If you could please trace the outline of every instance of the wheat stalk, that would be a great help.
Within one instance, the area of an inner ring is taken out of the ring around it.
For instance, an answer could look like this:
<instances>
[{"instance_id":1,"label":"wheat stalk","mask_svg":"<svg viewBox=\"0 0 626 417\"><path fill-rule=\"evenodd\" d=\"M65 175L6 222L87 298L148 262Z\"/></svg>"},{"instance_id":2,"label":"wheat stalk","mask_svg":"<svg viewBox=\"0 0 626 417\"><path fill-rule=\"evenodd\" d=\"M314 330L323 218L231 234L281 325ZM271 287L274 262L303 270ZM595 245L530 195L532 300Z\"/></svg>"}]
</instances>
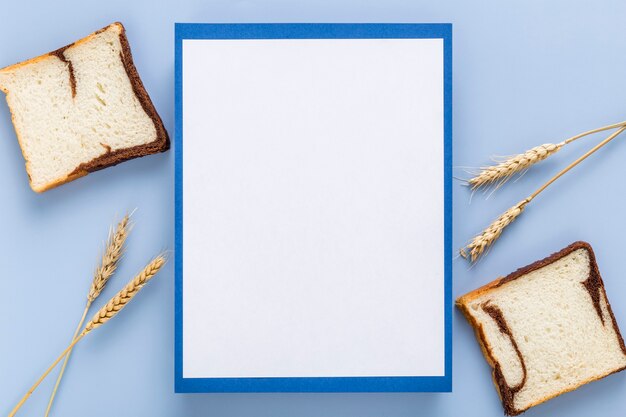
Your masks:
<instances>
[{"instance_id":1,"label":"wheat stalk","mask_svg":"<svg viewBox=\"0 0 626 417\"><path fill-rule=\"evenodd\" d=\"M473 190L491 185L496 184L496 188L504 184L513 176L524 172L534 165L544 160L550 156L558 152L564 146L580 138L596 133L616 128L625 127L626 121L605 126L581 133L556 144L550 143L541 145L533 148L523 153L513 156L502 161L495 165L482 167L477 174L466 182Z\"/></svg>"},{"instance_id":2,"label":"wheat stalk","mask_svg":"<svg viewBox=\"0 0 626 417\"><path fill-rule=\"evenodd\" d=\"M105 248L99 267L96 270L88 293L86 305L81 318L72 338L72 342L76 338L83 325L89 310L92 304L99 296L108 282L115 272L125 249L125 243L129 234L132 229L132 224L128 213L118 224L114 232L110 229ZM45 417L49 416L52 406L72 352L72 349L69 349L61 368L49 400L45 414Z\"/></svg>"},{"instance_id":3,"label":"wheat stalk","mask_svg":"<svg viewBox=\"0 0 626 417\"><path fill-rule=\"evenodd\" d=\"M622 127L602 141L558 173L540 187L528 197L515 205L505 212L493 222L480 234L473 238L467 246L460 251L460 255L464 258L469 258L470 262L475 262L500 236L505 228L515 220L524 210L527 205L538 195L558 179L588 157L604 146L620 134L626 130L626 125Z\"/></svg>"},{"instance_id":4,"label":"wheat stalk","mask_svg":"<svg viewBox=\"0 0 626 417\"><path fill-rule=\"evenodd\" d=\"M119 292L103 307L95 314L82 331L50 366L34 384L10 413L8 417L14 417L17 412L41 383L58 364L73 348L76 344L92 331L105 323L117 315L158 272L166 262L165 255L158 255L131 281Z\"/></svg>"}]
</instances>

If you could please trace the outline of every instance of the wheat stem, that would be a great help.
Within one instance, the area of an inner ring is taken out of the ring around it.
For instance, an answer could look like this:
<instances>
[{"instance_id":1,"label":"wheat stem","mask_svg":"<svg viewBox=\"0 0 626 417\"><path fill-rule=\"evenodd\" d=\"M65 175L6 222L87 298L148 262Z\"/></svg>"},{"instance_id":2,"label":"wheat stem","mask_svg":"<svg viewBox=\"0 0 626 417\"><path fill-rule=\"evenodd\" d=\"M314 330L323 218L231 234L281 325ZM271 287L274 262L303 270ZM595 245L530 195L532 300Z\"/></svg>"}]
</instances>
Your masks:
<instances>
[{"instance_id":1,"label":"wheat stem","mask_svg":"<svg viewBox=\"0 0 626 417\"><path fill-rule=\"evenodd\" d=\"M166 262L164 255L158 255L132 280L120 291L103 307L99 310L87 324L82 331L33 385L11 412L8 417L13 417L41 383L56 366L72 349L82 338L98 327L104 324L117 315L138 293L158 272Z\"/></svg>"},{"instance_id":2,"label":"wheat stem","mask_svg":"<svg viewBox=\"0 0 626 417\"><path fill-rule=\"evenodd\" d=\"M622 121L622 122L617 123L590 130L579 134L567 139L562 143L567 144L568 144L580 138L593 134L612 129L621 127L626 126L626 121Z\"/></svg>"},{"instance_id":3,"label":"wheat stem","mask_svg":"<svg viewBox=\"0 0 626 417\"><path fill-rule=\"evenodd\" d=\"M72 342L50 366L37 381L33 385L20 401L13 409L9 414L8 417L14 417L17 412L23 405L41 383L56 366L63 358L74 346L77 343L87 334L83 332L78 336Z\"/></svg>"},{"instance_id":4,"label":"wheat stem","mask_svg":"<svg viewBox=\"0 0 626 417\"><path fill-rule=\"evenodd\" d=\"M529 196L529 200L533 199L544 190L562 176L598 150L600 149L626 130L626 126L624 126L609 136L573 162L566 167L554 176L548 181Z\"/></svg>"},{"instance_id":5,"label":"wheat stem","mask_svg":"<svg viewBox=\"0 0 626 417\"><path fill-rule=\"evenodd\" d=\"M50 397L45 414L45 417L49 417L48 416L50 412L56 395L62 379L69 360L72 353L73 348L70 348L65 356L61 369L54 386L53 391ZM73 336L71 340L74 341L78 337L79 333L83 327L84 322L86 318L88 311L91 305L91 301L88 301L85 308L81 318Z\"/></svg>"},{"instance_id":6,"label":"wheat stem","mask_svg":"<svg viewBox=\"0 0 626 417\"><path fill-rule=\"evenodd\" d=\"M467 246L460 251L460 255L464 258L469 258L471 262L475 262L499 237L505 228L515 220L524 210L529 203L549 186L566 173L572 169L584 160L600 149L626 130L626 125L622 127L563 169L535 191L528 197L509 209L488 226L482 233L474 237Z\"/></svg>"}]
</instances>

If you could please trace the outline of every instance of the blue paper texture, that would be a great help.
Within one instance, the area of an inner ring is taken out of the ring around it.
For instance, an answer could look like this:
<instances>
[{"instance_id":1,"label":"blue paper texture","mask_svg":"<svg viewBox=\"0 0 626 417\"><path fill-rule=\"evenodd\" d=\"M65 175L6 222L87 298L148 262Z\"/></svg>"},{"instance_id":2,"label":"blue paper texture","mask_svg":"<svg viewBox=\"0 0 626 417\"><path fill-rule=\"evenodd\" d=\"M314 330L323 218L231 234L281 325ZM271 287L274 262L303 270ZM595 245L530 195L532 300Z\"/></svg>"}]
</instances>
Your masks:
<instances>
[{"instance_id":1,"label":"blue paper texture","mask_svg":"<svg viewBox=\"0 0 626 417\"><path fill-rule=\"evenodd\" d=\"M175 139L174 143L175 161L175 360L175 390L180 393L203 392L448 392L452 390L452 181L452 24L196 24L178 23L175 30ZM444 192L445 300L445 372L444 376L376 377L318 377L226 378L183 378L183 235L182 203L183 199L183 155L182 44L184 39L379 39L384 38L396 39L431 38L444 39Z\"/></svg>"}]
</instances>

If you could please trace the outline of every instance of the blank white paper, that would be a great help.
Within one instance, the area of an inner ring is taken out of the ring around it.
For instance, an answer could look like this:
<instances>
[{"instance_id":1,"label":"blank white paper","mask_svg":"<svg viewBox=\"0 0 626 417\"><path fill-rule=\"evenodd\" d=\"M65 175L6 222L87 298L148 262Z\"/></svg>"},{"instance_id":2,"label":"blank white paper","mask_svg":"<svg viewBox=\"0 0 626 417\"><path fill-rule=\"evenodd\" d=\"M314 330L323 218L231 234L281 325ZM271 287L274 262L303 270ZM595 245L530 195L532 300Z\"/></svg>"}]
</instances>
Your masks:
<instances>
[{"instance_id":1,"label":"blank white paper","mask_svg":"<svg viewBox=\"0 0 626 417\"><path fill-rule=\"evenodd\" d=\"M439 39L357 39L287 40L183 40L183 378L241 377L426 376L444 376L444 108L443 41Z\"/></svg>"}]
</instances>

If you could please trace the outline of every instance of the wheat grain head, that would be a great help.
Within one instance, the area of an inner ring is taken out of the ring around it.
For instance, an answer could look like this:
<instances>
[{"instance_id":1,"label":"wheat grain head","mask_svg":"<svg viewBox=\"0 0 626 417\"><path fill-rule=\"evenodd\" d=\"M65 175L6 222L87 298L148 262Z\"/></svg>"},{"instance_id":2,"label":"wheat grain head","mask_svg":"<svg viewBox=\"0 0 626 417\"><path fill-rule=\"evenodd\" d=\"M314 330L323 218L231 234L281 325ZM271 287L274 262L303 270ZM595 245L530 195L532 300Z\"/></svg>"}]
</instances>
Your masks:
<instances>
[{"instance_id":1,"label":"wheat grain head","mask_svg":"<svg viewBox=\"0 0 626 417\"><path fill-rule=\"evenodd\" d=\"M559 151L565 145L565 141L557 144L544 144L533 148L523 153L510 157L495 165L481 168L478 174L466 182L473 190L493 184L500 186L510 179L514 175L525 171L535 164L546 159L551 155Z\"/></svg>"},{"instance_id":2,"label":"wheat grain head","mask_svg":"<svg viewBox=\"0 0 626 417\"><path fill-rule=\"evenodd\" d=\"M87 324L81 334L86 334L105 323L117 315L137 294L158 272L166 262L165 255L160 255L155 258L132 280L120 291L103 307L99 310Z\"/></svg>"},{"instance_id":3,"label":"wheat grain head","mask_svg":"<svg viewBox=\"0 0 626 417\"><path fill-rule=\"evenodd\" d=\"M117 225L115 232L110 231L107 241L105 250L99 267L96 269L88 295L88 303L90 304L98 297L117 268L119 262L124 252L126 240L132 228L132 224L130 221L130 215L127 214Z\"/></svg>"},{"instance_id":4,"label":"wheat grain head","mask_svg":"<svg viewBox=\"0 0 626 417\"><path fill-rule=\"evenodd\" d=\"M475 262L499 237L505 228L515 220L524 210L530 199L526 198L506 211L493 222L480 234L474 237L467 246L460 251L460 255L464 258L469 258L471 262Z\"/></svg>"}]
</instances>

